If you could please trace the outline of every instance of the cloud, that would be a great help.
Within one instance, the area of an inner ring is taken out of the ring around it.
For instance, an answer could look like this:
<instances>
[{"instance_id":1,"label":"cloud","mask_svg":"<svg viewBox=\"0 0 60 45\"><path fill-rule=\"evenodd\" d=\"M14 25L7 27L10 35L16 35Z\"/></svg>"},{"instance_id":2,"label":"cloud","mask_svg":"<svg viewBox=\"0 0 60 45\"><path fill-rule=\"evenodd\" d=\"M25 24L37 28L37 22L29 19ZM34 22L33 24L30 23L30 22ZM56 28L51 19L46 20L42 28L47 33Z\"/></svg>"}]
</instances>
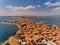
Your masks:
<instances>
[{"instance_id":1,"label":"cloud","mask_svg":"<svg viewBox=\"0 0 60 45\"><path fill-rule=\"evenodd\" d=\"M51 10L49 11L5 11L2 13L0 13L0 16L49 16L60 15L60 11L57 11Z\"/></svg>"},{"instance_id":2,"label":"cloud","mask_svg":"<svg viewBox=\"0 0 60 45\"><path fill-rule=\"evenodd\" d=\"M57 6L49 10L47 14L52 15L60 15L60 2L50 3L52 2L47 2L43 4L49 7L53 6Z\"/></svg>"},{"instance_id":3,"label":"cloud","mask_svg":"<svg viewBox=\"0 0 60 45\"><path fill-rule=\"evenodd\" d=\"M60 7L56 7L52 9L50 9L51 13L53 13L55 15L60 15Z\"/></svg>"},{"instance_id":4,"label":"cloud","mask_svg":"<svg viewBox=\"0 0 60 45\"><path fill-rule=\"evenodd\" d=\"M17 11L26 10L31 10L36 8L36 6L35 5L31 6L31 5L24 7L19 7L10 5L5 8L7 8L13 11ZM38 7L40 7L39 4Z\"/></svg>"},{"instance_id":5,"label":"cloud","mask_svg":"<svg viewBox=\"0 0 60 45\"><path fill-rule=\"evenodd\" d=\"M52 6L60 6L60 2L50 3L52 2L47 2L43 4L47 6L49 7Z\"/></svg>"},{"instance_id":6,"label":"cloud","mask_svg":"<svg viewBox=\"0 0 60 45\"><path fill-rule=\"evenodd\" d=\"M57 8L50 9L56 11L60 11L60 7L55 7Z\"/></svg>"},{"instance_id":7,"label":"cloud","mask_svg":"<svg viewBox=\"0 0 60 45\"><path fill-rule=\"evenodd\" d=\"M7 6L6 7L7 10L3 10L3 11L0 15L2 14L3 15L15 16L13 15L17 16L15 15L19 16L30 15L30 16L35 15L37 15L41 12L35 11L33 10L39 7L40 9L41 6L37 4L38 5L33 5L25 6L21 6L19 7L11 5Z\"/></svg>"},{"instance_id":8,"label":"cloud","mask_svg":"<svg viewBox=\"0 0 60 45\"><path fill-rule=\"evenodd\" d=\"M36 6L38 7L42 7L41 6L37 4Z\"/></svg>"},{"instance_id":9,"label":"cloud","mask_svg":"<svg viewBox=\"0 0 60 45\"><path fill-rule=\"evenodd\" d=\"M14 6L10 5L11 6L6 6L6 9L8 10L0 10L0 16L51 16L56 15L60 15L60 7L57 7L52 9L48 11L43 11L39 10L41 11L36 10L32 10L38 7L40 7L40 5L31 6L21 7Z\"/></svg>"},{"instance_id":10,"label":"cloud","mask_svg":"<svg viewBox=\"0 0 60 45\"><path fill-rule=\"evenodd\" d=\"M0 10L0 14L1 13L4 11Z\"/></svg>"},{"instance_id":11,"label":"cloud","mask_svg":"<svg viewBox=\"0 0 60 45\"><path fill-rule=\"evenodd\" d=\"M0 10L0 15L2 15L6 13L2 10Z\"/></svg>"},{"instance_id":12,"label":"cloud","mask_svg":"<svg viewBox=\"0 0 60 45\"><path fill-rule=\"evenodd\" d=\"M10 11L12 10L7 11L1 10L3 11L0 11L1 12L0 15L1 16L46 16L47 14L47 12L36 11L30 10L32 11L27 10L29 11Z\"/></svg>"}]
</instances>

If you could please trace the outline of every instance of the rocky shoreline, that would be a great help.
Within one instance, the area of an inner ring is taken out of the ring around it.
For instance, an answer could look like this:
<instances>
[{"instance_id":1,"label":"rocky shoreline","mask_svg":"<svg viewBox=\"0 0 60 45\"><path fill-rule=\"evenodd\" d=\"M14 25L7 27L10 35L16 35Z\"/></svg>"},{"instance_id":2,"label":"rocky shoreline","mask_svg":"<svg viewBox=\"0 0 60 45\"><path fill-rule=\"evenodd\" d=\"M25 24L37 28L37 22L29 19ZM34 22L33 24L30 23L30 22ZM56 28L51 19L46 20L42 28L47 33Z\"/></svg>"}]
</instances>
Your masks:
<instances>
[{"instance_id":1,"label":"rocky shoreline","mask_svg":"<svg viewBox=\"0 0 60 45\"><path fill-rule=\"evenodd\" d=\"M49 45L47 44L54 45L60 45L60 26L52 25L53 24L48 24L41 22L35 22L28 20L17 20L19 21L14 21L14 24L18 26L19 30L12 36L6 41L1 45Z\"/></svg>"}]
</instances>

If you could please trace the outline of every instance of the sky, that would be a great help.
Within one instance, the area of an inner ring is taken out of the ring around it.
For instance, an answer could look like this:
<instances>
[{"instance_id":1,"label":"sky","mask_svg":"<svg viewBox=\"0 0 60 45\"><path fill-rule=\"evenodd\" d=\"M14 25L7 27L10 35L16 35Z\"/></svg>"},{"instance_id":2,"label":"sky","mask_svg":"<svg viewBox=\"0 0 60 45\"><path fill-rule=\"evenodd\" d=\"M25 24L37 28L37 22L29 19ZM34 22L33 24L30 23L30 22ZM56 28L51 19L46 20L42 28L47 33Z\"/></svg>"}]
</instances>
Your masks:
<instances>
[{"instance_id":1,"label":"sky","mask_svg":"<svg viewBox=\"0 0 60 45\"><path fill-rule=\"evenodd\" d=\"M51 16L60 15L60 0L0 0L0 16Z\"/></svg>"}]
</instances>

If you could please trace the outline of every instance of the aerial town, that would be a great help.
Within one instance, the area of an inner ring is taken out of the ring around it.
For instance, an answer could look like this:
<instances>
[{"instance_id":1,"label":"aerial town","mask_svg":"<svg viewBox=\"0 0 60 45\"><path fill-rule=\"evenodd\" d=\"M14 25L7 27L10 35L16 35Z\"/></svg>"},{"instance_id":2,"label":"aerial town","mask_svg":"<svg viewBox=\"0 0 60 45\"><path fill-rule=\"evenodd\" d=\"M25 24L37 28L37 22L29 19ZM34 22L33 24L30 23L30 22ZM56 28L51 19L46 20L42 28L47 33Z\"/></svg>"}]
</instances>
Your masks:
<instances>
[{"instance_id":1,"label":"aerial town","mask_svg":"<svg viewBox=\"0 0 60 45\"><path fill-rule=\"evenodd\" d=\"M6 40L2 45L60 45L60 26L56 26L54 23L54 25L50 24L48 24L41 22L35 22L28 20L16 20L18 21L14 21L14 25L15 24L18 26L19 30L13 35Z\"/></svg>"}]
</instances>

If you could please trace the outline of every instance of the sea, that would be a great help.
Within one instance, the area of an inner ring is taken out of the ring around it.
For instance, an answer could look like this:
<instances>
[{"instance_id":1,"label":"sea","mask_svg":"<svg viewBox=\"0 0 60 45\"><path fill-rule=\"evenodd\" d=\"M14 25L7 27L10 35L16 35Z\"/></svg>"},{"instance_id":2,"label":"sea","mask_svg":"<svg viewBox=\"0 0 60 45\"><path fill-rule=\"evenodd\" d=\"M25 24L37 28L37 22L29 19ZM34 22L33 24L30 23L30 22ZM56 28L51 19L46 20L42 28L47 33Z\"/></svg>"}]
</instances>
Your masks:
<instances>
[{"instance_id":1,"label":"sea","mask_svg":"<svg viewBox=\"0 0 60 45\"><path fill-rule=\"evenodd\" d=\"M0 42L4 42L7 38L8 40L8 37L14 34L18 29L19 28L15 25L9 24L4 24L0 23ZM29 19L35 22L40 22L41 21L45 23L52 24L56 24L54 25L60 26L60 17L37 17L33 18L30 19L29 17ZM0 16L0 21L14 21L18 20L27 19L27 16L26 18L16 17L11 17L5 16L7 17L3 16Z\"/></svg>"}]
</instances>

